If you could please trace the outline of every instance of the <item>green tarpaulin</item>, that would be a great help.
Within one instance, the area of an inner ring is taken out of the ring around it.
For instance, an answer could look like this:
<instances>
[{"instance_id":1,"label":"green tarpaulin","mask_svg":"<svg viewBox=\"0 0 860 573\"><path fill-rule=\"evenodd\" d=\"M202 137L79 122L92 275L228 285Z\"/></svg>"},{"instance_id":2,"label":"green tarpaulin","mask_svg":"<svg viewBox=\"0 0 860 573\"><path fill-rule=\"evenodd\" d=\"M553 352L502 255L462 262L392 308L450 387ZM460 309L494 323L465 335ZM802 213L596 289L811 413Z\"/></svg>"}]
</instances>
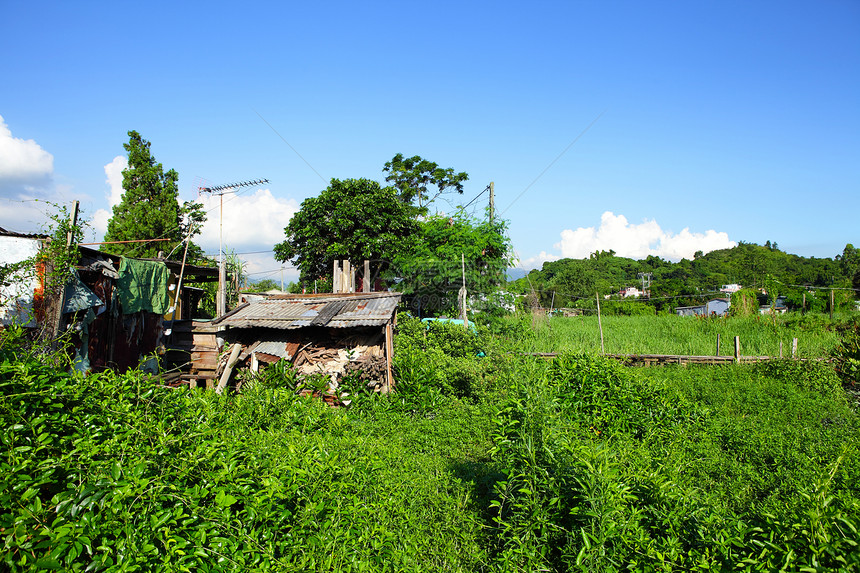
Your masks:
<instances>
[{"instance_id":1,"label":"green tarpaulin","mask_svg":"<svg viewBox=\"0 0 860 573\"><path fill-rule=\"evenodd\" d=\"M120 266L118 284L118 294L124 315L142 311L146 311L158 314L166 314L169 307L168 283L171 276L167 267L163 262L146 261L122 258Z\"/></svg>"}]
</instances>

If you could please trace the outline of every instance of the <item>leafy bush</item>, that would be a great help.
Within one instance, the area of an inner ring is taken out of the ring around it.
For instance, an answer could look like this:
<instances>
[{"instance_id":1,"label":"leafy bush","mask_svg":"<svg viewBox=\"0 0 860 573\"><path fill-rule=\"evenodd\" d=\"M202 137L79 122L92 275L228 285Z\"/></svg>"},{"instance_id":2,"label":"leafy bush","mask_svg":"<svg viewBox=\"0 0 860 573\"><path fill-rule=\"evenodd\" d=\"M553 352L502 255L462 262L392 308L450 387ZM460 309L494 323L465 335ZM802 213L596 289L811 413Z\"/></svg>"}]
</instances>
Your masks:
<instances>
[{"instance_id":1,"label":"leafy bush","mask_svg":"<svg viewBox=\"0 0 860 573\"><path fill-rule=\"evenodd\" d=\"M754 366L754 370L760 374L792 384L799 388L819 393L837 399L844 398L841 381L831 365L824 362L814 361L803 361L787 359L783 360L771 360L758 363Z\"/></svg>"},{"instance_id":2,"label":"leafy bush","mask_svg":"<svg viewBox=\"0 0 860 573\"><path fill-rule=\"evenodd\" d=\"M835 362L836 371L844 383L852 388L856 388L860 379L860 322L855 320L846 324L840 328L841 340L839 346L834 350L833 355Z\"/></svg>"},{"instance_id":3,"label":"leafy bush","mask_svg":"<svg viewBox=\"0 0 860 573\"><path fill-rule=\"evenodd\" d=\"M731 302L729 312L730 316L739 317L759 315L759 306L758 293L751 289L742 289L731 294Z\"/></svg>"},{"instance_id":4,"label":"leafy bush","mask_svg":"<svg viewBox=\"0 0 860 573\"><path fill-rule=\"evenodd\" d=\"M481 392L484 378L487 371L486 361L482 356L482 337L475 331L455 324L440 322L422 323L419 319L401 315L398 319L398 335L395 341L395 355L394 362L398 391L405 395L421 395L420 401L434 406L442 396L463 397L474 397Z\"/></svg>"}]
</instances>

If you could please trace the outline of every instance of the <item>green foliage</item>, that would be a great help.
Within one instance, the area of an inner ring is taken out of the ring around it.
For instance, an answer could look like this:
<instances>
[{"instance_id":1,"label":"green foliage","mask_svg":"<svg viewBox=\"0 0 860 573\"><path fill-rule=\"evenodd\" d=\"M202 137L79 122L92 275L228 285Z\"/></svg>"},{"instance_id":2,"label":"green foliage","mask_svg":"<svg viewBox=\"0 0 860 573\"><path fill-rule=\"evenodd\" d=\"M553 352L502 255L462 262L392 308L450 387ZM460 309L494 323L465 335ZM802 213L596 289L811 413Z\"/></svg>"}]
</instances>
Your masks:
<instances>
[{"instance_id":1,"label":"green foliage","mask_svg":"<svg viewBox=\"0 0 860 573\"><path fill-rule=\"evenodd\" d=\"M833 354L836 363L835 370L845 384L849 386L854 390L860 382L860 322L853 320L840 327L841 335L841 340L839 345L834 349Z\"/></svg>"},{"instance_id":2,"label":"green foliage","mask_svg":"<svg viewBox=\"0 0 860 573\"><path fill-rule=\"evenodd\" d=\"M815 361L802 361L786 359L782 360L772 360L756 364L754 368L756 372L773 379L780 380L806 390L823 394L837 400L844 398L841 381L831 365L823 362Z\"/></svg>"},{"instance_id":3,"label":"green foliage","mask_svg":"<svg viewBox=\"0 0 860 573\"><path fill-rule=\"evenodd\" d=\"M126 241L163 238L171 240L154 243L106 244L103 250L114 254L142 258L155 257L159 251L174 252L173 258L181 258L184 250L180 245L189 233L192 237L197 235L206 219L206 215L201 204L187 201L180 205L178 201L178 173L172 168L165 173L161 163L157 163L150 150L151 143L143 138L135 131L128 131L129 142L123 145L128 155L128 167L123 170L123 185L124 191L121 202L113 207L113 213L108 225L104 241ZM202 249L192 244L189 248L189 260L194 261L202 259Z\"/></svg>"},{"instance_id":4,"label":"green foliage","mask_svg":"<svg viewBox=\"0 0 860 573\"><path fill-rule=\"evenodd\" d=\"M749 289L742 289L731 294L731 303L729 311L730 316L737 317L745 317L754 316L759 314L759 305L756 291Z\"/></svg>"},{"instance_id":5,"label":"green foliage","mask_svg":"<svg viewBox=\"0 0 860 573\"><path fill-rule=\"evenodd\" d=\"M467 292L487 297L504 282L505 271L510 264L511 245L506 233L506 224L501 221L490 222L474 220L459 212L450 217L439 215L431 216L420 223L419 237L396 258L393 272L403 279L398 286L414 303L415 310L420 310L421 314L457 313L457 294L463 283L463 269L465 268Z\"/></svg>"},{"instance_id":6,"label":"green foliage","mask_svg":"<svg viewBox=\"0 0 860 573\"><path fill-rule=\"evenodd\" d=\"M499 570L600 571L780 570L856 570L860 563L856 553L860 504L854 480L860 468L856 446L860 433L857 417L833 390L833 375L825 365L781 364L751 373L747 368L673 368L626 370L610 362L590 356L564 355L549 364L521 364L509 396L497 415L494 454L504 474L495 485L493 525L496 537L494 556Z\"/></svg>"},{"instance_id":7,"label":"green foliage","mask_svg":"<svg viewBox=\"0 0 860 573\"><path fill-rule=\"evenodd\" d=\"M398 386L398 392L408 396L415 396L418 402L434 405L446 397L475 398L485 392L492 383L491 371L494 362L483 357L486 347L482 336L474 331L455 324L439 322L422 323L419 319L406 315L398 315L398 335L395 342L395 376Z\"/></svg>"},{"instance_id":8,"label":"green foliage","mask_svg":"<svg viewBox=\"0 0 860 573\"><path fill-rule=\"evenodd\" d=\"M278 283L272 279L266 278L251 284L247 290L251 292L265 292L271 290L280 290L280 283Z\"/></svg>"},{"instance_id":9,"label":"green foliage","mask_svg":"<svg viewBox=\"0 0 860 573\"><path fill-rule=\"evenodd\" d=\"M276 260L283 262L293 260L301 273L301 280L306 283L331 275L334 260L349 260L355 263L371 259L371 275L376 276L387 268L391 260L410 246L415 239L419 228L412 208L400 200L394 188L380 186L377 182L365 179L332 179L331 184L317 197L312 197L304 200L299 211L291 218L285 230L286 240L274 246Z\"/></svg>"},{"instance_id":10,"label":"green foliage","mask_svg":"<svg viewBox=\"0 0 860 573\"><path fill-rule=\"evenodd\" d=\"M2 569L15 572L48 568L69 571L253 571L320 570L354 571L475 569L482 558L480 522L473 517L469 491L448 468L449 459L468 460L472 438L463 430L475 411L456 407L438 411L434 420L407 422L396 410L356 412L351 416L331 410L319 401L297 397L287 374L274 368L236 397L165 389L139 373L82 376L60 372L34 359L22 360L12 346L0 346L0 436L7 452L0 462L0 528L3 546Z\"/></svg>"},{"instance_id":11,"label":"green foliage","mask_svg":"<svg viewBox=\"0 0 860 573\"><path fill-rule=\"evenodd\" d=\"M464 172L454 173L453 168L440 168L437 163L428 161L418 156L404 159L403 154L398 153L384 166L383 171L389 174L385 177L386 182L392 183L397 190L398 195L403 202L411 205L417 198L420 211L425 212L427 207L449 188L460 194L463 194L463 183L468 180L468 174ZM436 193L431 196L431 187L436 187Z\"/></svg>"},{"instance_id":12,"label":"green foliage","mask_svg":"<svg viewBox=\"0 0 860 573\"><path fill-rule=\"evenodd\" d=\"M0 330L0 528L2 570L127 571L722 571L855 571L860 569L860 420L826 362L780 361L754 366L631 369L592 355L569 352L549 362L506 352L547 335L531 331L527 317L493 322L494 335L482 328L477 336L450 324L430 325L401 314L396 339L397 393L358 397L350 409L332 409L317 400L296 396L300 381L285 361L245 377L239 395L167 388L140 372L84 376L54 367L40 352L22 352L23 328ZM704 329L727 321L680 321ZM649 317L651 331L662 329L661 317ZM782 328L768 320L758 327ZM640 316L614 319L641 322ZM544 329L560 330L555 320Z\"/></svg>"}]
</instances>

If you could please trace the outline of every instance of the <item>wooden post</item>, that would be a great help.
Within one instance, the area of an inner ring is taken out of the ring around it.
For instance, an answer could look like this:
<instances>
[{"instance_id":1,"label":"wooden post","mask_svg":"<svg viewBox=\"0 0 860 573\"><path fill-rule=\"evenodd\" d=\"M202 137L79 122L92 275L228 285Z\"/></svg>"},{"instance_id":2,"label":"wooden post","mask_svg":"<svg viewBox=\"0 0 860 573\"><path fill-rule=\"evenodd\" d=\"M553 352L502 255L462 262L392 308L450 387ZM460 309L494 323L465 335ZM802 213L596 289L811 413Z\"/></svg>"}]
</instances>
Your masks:
<instances>
[{"instance_id":1,"label":"wooden post","mask_svg":"<svg viewBox=\"0 0 860 573\"><path fill-rule=\"evenodd\" d=\"M835 290L831 289L830 296L830 319L831 323L833 322L834 310L834 291Z\"/></svg>"},{"instance_id":2,"label":"wooden post","mask_svg":"<svg viewBox=\"0 0 860 573\"><path fill-rule=\"evenodd\" d=\"M334 260L333 267L333 280L332 293L340 293L340 280L341 276L340 267L340 260Z\"/></svg>"},{"instance_id":3,"label":"wooden post","mask_svg":"<svg viewBox=\"0 0 860 573\"><path fill-rule=\"evenodd\" d=\"M57 288L58 292L54 298L57 305L56 312L53 322L53 330L52 337L54 340L54 348L56 348L56 341L62 333L63 325L63 309L65 302L65 284L61 285L51 285L52 288ZM70 249L72 245L79 212L79 201L75 200L70 217L70 226L67 235L66 249ZM45 276L50 276L48 267L46 267ZM47 263L52 264L52 260ZM53 270L53 264L50 269ZM75 265L78 261L73 262Z\"/></svg>"},{"instance_id":4,"label":"wooden post","mask_svg":"<svg viewBox=\"0 0 860 573\"><path fill-rule=\"evenodd\" d=\"M384 389L384 393L389 393L394 390L394 383L391 365L392 365L393 343L393 332L391 322L388 322L385 327L385 345L386 367L386 384Z\"/></svg>"},{"instance_id":5,"label":"wooden post","mask_svg":"<svg viewBox=\"0 0 860 573\"><path fill-rule=\"evenodd\" d=\"M234 343L225 369L216 388L216 394L222 394L229 380L233 367L237 361L242 347L240 343Z\"/></svg>"},{"instance_id":6,"label":"wooden post","mask_svg":"<svg viewBox=\"0 0 860 573\"><path fill-rule=\"evenodd\" d=\"M219 279L216 305L217 309L216 310L217 317L223 316L226 312L226 261L222 260L219 266Z\"/></svg>"},{"instance_id":7,"label":"wooden post","mask_svg":"<svg viewBox=\"0 0 860 573\"><path fill-rule=\"evenodd\" d=\"M802 299L802 313L805 313L806 309L806 294L804 291Z\"/></svg>"},{"instance_id":8,"label":"wooden post","mask_svg":"<svg viewBox=\"0 0 860 573\"><path fill-rule=\"evenodd\" d=\"M735 335L734 340L734 358L736 363L740 363L740 337Z\"/></svg>"},{"instance_id":9,"label":"wooden post","mask_svg":"<svg viewBox=\"0 0 860 573\"><path fill-rule=\"evenodd\" d=\"M720 355L720 340L721 336L718 332L717 336L716 347L716 352L715 356L719 357Z\"/></svg>"},{"instance_id":10,"label":"wooden post","mask_svg":"<svg viewBox=\"0 0 860 573\"><path fill-rule=\"evenodd\" d=\"M793 338L792 343L791 352L791 356L792 358L796 358L797 354L798 338Z\"/></svg>"},{"instance_id":11,"label":"wooden post","mask_svg":"<svg viewBox=\"0 0 860 573\"><path fill-rule=\"evenodd\" d=\"M604 354L604 337L603 333L601 315L600 310L599 297L599 293L596 292L597 309L598 319L599 330L600 334L601 346L601 353Z\"/></svg>"},{"instance_id":12,"label":"wooden post","mask_svg":"<svg viewBox=\"0 0 860 573\"><path fill-rule=\"evenodd\" d=\"M77 219L79 214L79 201L75 200L70 218L70 227L67 233L67 248L70 248L72 244L74 236L74 231L76 227L77 223Z\"/></svg>"},{"instance_id":13,"label":"wooden post","mask_svg":"<svg viewBox=\"0 0 860 573\"><path fill-rule=\"evenodd\" d=\"M351 288L352 284L351 276L352 274L351 263L347 260L343 260L343 275L341 287L342 287L341 292L345 293L352 292Z\"/></svg>"},{"instance_id":14,"label":"wooden post","mask_svg":"<svg viewBox=\"0 0 860 573\"><path fill-rule=\"evenodd\" d=\"M370 260L364 260L363 285L363 292L367 293L371 291L370 278Z\"/></svg>"},{"instance_id":15,"label":"wooden post","mask_svg":"<svg viewBox=\"0 0 860 573\"><path fill-rule=\"evenodd\" d=\"M494 187L494 182L490 182L489 187L489 220L491 224L493 222L495 206Z\"/></svg>"}]
</instances>

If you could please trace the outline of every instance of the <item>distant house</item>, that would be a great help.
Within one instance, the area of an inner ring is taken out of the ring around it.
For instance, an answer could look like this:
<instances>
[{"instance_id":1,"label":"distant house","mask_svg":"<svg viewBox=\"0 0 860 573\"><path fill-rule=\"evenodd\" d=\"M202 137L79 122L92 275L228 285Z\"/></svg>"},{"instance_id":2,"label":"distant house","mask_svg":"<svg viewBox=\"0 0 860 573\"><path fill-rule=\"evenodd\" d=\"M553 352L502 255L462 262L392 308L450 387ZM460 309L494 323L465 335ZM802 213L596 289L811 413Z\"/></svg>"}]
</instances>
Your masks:
<instances>
[{"instance_id":1,"label":"distant house","mask_svg":"<svg viewBox=\"0 0 860 573\"><path fill-rule=\"evenodd\" d=\"M702 305L682 307L676 307L675 311L678 316L691 316L695 315L702 316L709 315L723 316L727 313L730 306L730 301L726 298L715 298Z\"/></svg>"},{"instance_id":2,"label":"distant house","mask_svg":"<svg viewBox=\"0 0 860 573\"><path fill-rule=\"evenodd\" d=\"M783 296L778 296L773 307L770 305L762 305L759 310L761 314L765 315L766 314L776 313L781 314L785 313L788 309L785 303L787 297Z\"/></svg>"},{"instance_id":3,"label":"distant house","mask_svg":"<svg viewBox=\"0 0 860 573\"><path fill-rule=\"evenodd\" d=\"M643 294L638 288L634 287L629 287L622 289L618 294L623 298L633 297L637 298Z\"/></svg>"},{"instance_id":4,"label":"distant house","mask_svg":"<svg viewBox=\"0 0 860 573\"><path fill-rule=\"evenodd\" d=\"M724 293L729 294L733 294L731 293L737 292L742 289L741 285L735 283L723 285L719 290Z\"/></svg>"}]
</instances>

